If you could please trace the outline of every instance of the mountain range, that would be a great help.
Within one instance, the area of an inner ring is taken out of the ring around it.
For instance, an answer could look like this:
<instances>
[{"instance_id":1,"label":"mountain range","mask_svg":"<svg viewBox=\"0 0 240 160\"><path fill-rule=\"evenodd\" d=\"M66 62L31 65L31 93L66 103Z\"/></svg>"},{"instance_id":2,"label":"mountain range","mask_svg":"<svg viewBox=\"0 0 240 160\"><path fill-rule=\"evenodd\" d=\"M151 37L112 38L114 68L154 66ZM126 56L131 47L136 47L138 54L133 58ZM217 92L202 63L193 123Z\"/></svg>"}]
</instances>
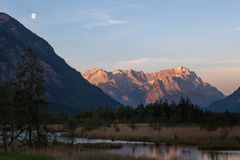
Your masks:
<instances>
[{"instance_id":1,"label":"mountain range","mask_svg":"<svg viewBox=\"0 0 240 160\"><path fill-rule=\"evenodd\" d=\"M181 97L188 97L193 103L198 105L202 107L206 107L214 101L219 100L224 98L224 95L216 88L205 82L199 77L197 76L195 72L191 71L186 67L177 67L172 69L164 70L152 73L144 73L143 71L125 70L117 70L110 72L104 70L99 68L89 70L83 73L83 77L93 84L101 88L102 90L113 98L125 105L137 106L141 103L145 104L155 102L160 99L164 100L165 99L169 101L178 102Z\"/></svg>"},{"instance_id":2,"label":"mountain range","mask_svg":"<svg viewBox=\"0 0 240 160\"><path fill-rule=\"evenodd\" d=\"M240 112L240 88L238 88L235 92L223 99L218 101L213 102L208 108L208 109L212 111L223 112L227 110L231 112Z\"/></svg>"},{"instance_id":3,"label":"mountain range","mask_svg":"<svg viewBox=\"0 0 240 160\"><path fill-rule=\"evenodd\" d=\"M177 67L172 69L162 70L152 73L146 73L142 71L126 70L118 70L109 72L99 68L89 70L82 74L71 67L60 57L56 53L49 43L45 40L32 32L15 19L4 13L0 13L0 81L9 81L14 80L16 69L21 62L21 58L24 53L24 49L30 45L33 49L34 53L38 58L40 64L44 70L47 91L46 95L51 110L54 111L68 113L77 113L83 109L95 108L99 106L113 106L128 105L135 106L141 103L145 104L154 102L161 99L171 101L178 102L181 96L189 98L193 103L203 107L209 106L208 109L215 111L224 111L226 110L240 112L240 88L228 97L225 97L219 90L208 83L204 82L195 72L191 71L186 67Z\"/></svg>"},{"instance_id":4,"label":"mountain range","mask_svg":"<svg viewBox=\"0 0 240 160\"><path fill-rule=\"evenodd\" d=\"M26 47L31 46L35 55L36 55L39 60L40 64L44 70L45 77L47 90L47 98L51 107L51 109L59 111L72 112L77 113L75 112L85 108L91 108L99 106L117 106L121 105L120 103L110 97L97 87L91 84L83 78L79 72L69 66L62 58L58 56L48 42L43 39L32 32L25 27L18 21L7 14L3 13L0 13L0 80L4 81L8 81L14 79L16 69L21 62L21 58L23 54Z\"/></svg>"}]
</instances>

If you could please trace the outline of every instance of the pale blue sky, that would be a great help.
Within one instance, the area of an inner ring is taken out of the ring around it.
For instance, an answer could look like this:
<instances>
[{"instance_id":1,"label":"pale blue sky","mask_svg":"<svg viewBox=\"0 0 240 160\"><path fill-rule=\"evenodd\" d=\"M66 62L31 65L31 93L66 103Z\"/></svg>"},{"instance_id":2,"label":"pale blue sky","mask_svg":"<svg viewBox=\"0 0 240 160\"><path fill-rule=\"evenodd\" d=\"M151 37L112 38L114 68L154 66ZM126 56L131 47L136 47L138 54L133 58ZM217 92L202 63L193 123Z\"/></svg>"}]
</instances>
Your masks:
<instances>
[{"instance_id":1,"label":"pale blue sky","mask_svg":"<svg viewBox=\"0 0 240 160\"><path fill-rule=\"evenodd\" d=\"M100 67L107 70L132 68L138 70L142 70L150 72L182 65L187 66L192 70L196 71L203 79L218 87L224 93L229 94L240 85L240 0L70 0L0 0L0 11L4 11L17 19L31 30L45 39L53 46L57 54L64 58L73 67L82 72L89 68ZM32 12L37 12L37 18L33 21L30 16Z\"/></svg>"}]
</instances>

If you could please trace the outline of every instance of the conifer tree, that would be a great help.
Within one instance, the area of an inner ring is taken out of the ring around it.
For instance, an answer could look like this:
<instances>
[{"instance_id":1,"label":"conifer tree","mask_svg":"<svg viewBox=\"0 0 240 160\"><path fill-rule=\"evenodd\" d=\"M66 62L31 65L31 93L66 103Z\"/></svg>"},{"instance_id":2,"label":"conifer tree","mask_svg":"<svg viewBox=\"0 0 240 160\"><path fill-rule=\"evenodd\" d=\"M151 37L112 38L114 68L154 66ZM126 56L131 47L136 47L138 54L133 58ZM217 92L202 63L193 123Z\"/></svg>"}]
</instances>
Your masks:
<instances>
[{"instance_id":1,"label":"conifer tree","mask_svg":"<svg viewBox=\"0 0 240 160\"><path fill-rule=\"evenodd\" d=\"M1 136L0 136L2 139L4 151L7 151L7 144L8 138L9 138L7 133L8 131L8 127L11 115L12 99L11 92L8 90L7 85L6 83L2 83L1 81L0 86L0 123L1 129L0 127L1 132Z\"/></svg>"},{"instance_id":2,"label":"conifer tree","mask_svg":"<svg viewBox=\"0 0 240 160\"><path fill-rule=\"evenodd\" d=\"M44 79L43 70L40 66L36 56L33 53L33 49L29 46L25 51L24 55L22 58L22 62L17 69L16 78L16 94L15 99L18 110L18 125L22 126L27 128L28 137L28 141L31 147L33 144L33 140L39 144L41 140L41 124L43 120L42 117L42 113L47 109L47 104L45 98L45 92L46 90L44 86Z\"/></svg>"}]
</instances>

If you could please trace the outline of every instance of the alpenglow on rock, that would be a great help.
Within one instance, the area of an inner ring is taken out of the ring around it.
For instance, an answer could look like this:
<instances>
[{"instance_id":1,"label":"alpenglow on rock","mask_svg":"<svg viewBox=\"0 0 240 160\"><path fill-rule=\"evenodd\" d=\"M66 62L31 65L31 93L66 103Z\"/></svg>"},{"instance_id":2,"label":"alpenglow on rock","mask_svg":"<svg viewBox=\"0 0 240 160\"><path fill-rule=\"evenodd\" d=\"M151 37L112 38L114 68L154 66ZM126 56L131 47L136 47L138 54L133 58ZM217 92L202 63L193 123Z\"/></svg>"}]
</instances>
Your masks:
<instances>
[{"instance_id":1,"label":"alpenglow on rock","mask_svg":"<svg viewBox=\"0 0 240 160\"><path fill-rule=\"evenodd\" d=\"M44 72L46 81L47 93L47 98L50 104L52 110L54 107L54 111L65 112L73 112L77 114L79 110L83 109L96 107L101 106L117 106L121 104L116 101L102 91L101 89L91 84L83 78L79 72L72 68L61 58L55 53L53 48L48 44L48 42L33 33L16 20L8 15L4 13L0 13L0 80L4 81L8 81L13 79L15 75L16 68L20 63L24 50L27 46L31 46L34 53L38 58L42 67L44 68Z\"/></svg>"},{"instance_id":2,"label":"alpenglow on rock","mask_svg":"<svg viewBox=\"0 0 240 160\"><path fill-rule=\"evenodd\" d=\"M203 82L203 80L194 73L185 67L177 67L172 69L159 71L154 73L144 73L143 71L125 70L118 70L110 72L98 68L89 70L83 73L83 77L93 84L100 87L103 91L115 99L123 104L127 105L131 105L135 106L141 103L145 104L155 102L158 100L162 99L162 100L166 99L170 101L178 102L181 96L188 97L193 103L203 107L208 106L212 102L221 99L225 96L221 92L214 87L207 83Z\"/></svg>"}]
</instances>

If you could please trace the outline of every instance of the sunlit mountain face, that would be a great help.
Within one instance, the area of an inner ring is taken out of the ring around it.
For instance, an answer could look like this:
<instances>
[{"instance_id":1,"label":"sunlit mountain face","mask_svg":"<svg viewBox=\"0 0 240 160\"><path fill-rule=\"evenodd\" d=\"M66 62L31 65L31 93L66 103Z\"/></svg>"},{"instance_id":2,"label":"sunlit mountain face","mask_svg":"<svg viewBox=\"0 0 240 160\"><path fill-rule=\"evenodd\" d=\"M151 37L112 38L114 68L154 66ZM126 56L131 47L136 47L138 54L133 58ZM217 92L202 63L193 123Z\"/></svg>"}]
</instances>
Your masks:
<instances>
[{"instance_id":1,"label":"sunlit mountain face","mask_svg":"<svg viewBox=\"0 0 240 160\"><path fill-rule=\"evenodd\" d=\"M131 105L135 106L141 104L153 103L160 100L166 100L175 102L179 101L181 96L190 98L193 103L203 107L208 105L212 102L221 99L225 96L218 90L212 86L208 83L204 82L201 78L197 76L195 72L191 71L186 67L177 67L172 69L164 70L152 73L146 73L142 71L126 70L117 70L110 72L98 68L89 70L83 73L83 77L93 84L99 87L106 93L123 104L127 105Z\"/></svg>"}]
</instances>

